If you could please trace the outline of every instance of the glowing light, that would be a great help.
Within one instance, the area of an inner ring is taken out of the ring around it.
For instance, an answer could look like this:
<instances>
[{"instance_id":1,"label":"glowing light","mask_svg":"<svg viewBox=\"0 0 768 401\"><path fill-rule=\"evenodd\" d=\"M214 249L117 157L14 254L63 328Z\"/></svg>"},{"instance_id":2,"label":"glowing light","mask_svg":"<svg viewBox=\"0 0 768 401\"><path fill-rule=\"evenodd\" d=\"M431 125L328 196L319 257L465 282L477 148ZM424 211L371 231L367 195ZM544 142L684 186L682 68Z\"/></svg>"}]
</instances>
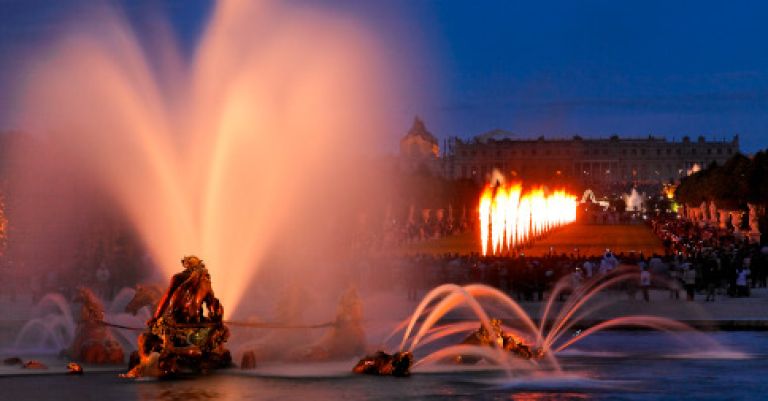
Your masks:
<instances>
[{"instance_id":1,"label":"glowing light","mask_svg":"<svg viewBox=\"0 0 768 401\"><path fill-rule=\"evenodd\" d=\"M480 229L481 235L482 252L484 256L487 252L488 239L490 226L491 209L493 189L488 185L482 193L479 208Z\"/></svg>"},{"instance_id":2,"label":"glowing light","mask_svg":"<svg viewBox=\"0 0 768 401\"><path fill-rule=\"evenodd\" d=\"M535 188L523 193L521 184L509 184L496 187L486 186L481 195L478 209L480 222L481 250L483 255L488 255L490 246L490 254L498 254L515 249L556 228L572 222L576 220L577 197L570 194L563 190L558 190L548 193L541 187Z\"/></svg>"}]
</instances>

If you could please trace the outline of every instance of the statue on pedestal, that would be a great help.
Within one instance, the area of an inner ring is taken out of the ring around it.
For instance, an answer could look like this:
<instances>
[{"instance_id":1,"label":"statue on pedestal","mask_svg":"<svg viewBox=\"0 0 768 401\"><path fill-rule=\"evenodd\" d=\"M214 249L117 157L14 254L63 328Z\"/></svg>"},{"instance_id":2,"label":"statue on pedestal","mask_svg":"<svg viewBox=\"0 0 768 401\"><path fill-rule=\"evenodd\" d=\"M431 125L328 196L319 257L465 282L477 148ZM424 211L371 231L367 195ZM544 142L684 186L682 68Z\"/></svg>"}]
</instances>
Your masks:
<instances>
[{"instance_id":1,"label":"statue on pedestal","mask_svg":"<svg viewBox=\"0 0 768 401\"><path fill-rule=\"evenodd\" d=\"M366 336L363 328L362 303L355 287L351 285L340 298L337 308L335 321L330 330L306 351L302 351L292 358L298 361L315 361L346 360L364 352L366 348Z\"/></svg>"},{"instance_id":2,"label":"statue on pedestal","mask_svg":"<svg viewBox=\"0 0 768 401\"><path fill-rule=\"evenodd\" d=\"M210 276L202 260L194 256L188 256L180 260L185 270L174 275L170 286L161 299L153 316L147 323L147 331L140 335L138 341L138 350L132 354L128 373L122 376L131 378L144 376L167 377L189 372L198 373L206 373L211 369L229 367L231 363L231 355L224 345L229 336L229 331L223 322L223 307L213 293Z\"/></svg>"},{"instance_id":3,"label":"statue on pedestal","mask_svg":"<svg viewBox=\"0 0 768 401\"><path fill-rule=\"evenodd\" d=\"M709 214L710 220L709 220L712 225L716 225L718 222L718 218L716 205L715 204L713 200L709 204Z\"/></svg>"},{"instance_id":4,"label":"statue on pedestal","mask_svg":"<svg viewBox=\"0 0 768 401\"><path fill-rule=\"evenodd\" d=\"M719 228L722 229L727 229L728 215L728 211L724 210L720 210L718 211L719 217Z\"/></svg>"},{"instance_id":5,"label":"statue on pedestal","mask_svg":"<svg viewBox=\"0 0 768 401\"><path fill-rule=\"evenodd\" d=\"M741 211L731 211L730 214L732 224L734 227L734 232L736 233L740 233L741 231L741 225L743 217L743 212Z\"/></svg>"}]
</instances>

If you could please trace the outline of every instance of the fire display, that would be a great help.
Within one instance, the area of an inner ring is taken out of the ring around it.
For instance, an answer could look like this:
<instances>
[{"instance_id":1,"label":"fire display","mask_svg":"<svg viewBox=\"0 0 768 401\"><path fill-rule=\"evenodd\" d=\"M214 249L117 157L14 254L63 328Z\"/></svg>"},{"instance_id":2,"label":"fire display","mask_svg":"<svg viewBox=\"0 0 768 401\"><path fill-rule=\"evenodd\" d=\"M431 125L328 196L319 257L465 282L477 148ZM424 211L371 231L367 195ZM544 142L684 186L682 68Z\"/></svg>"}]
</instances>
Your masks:
<instances>
[{"instance_id":1,"label":"fire display","mask_svg":"<svg viewBox=\"0 0 768 401\"><path fill-rule=\"evenodd\" d=\"M577 198L563 190L547 191L542 187L534 188L524 191L521 184L507 184L494 187L486 186L481 195L479 205L479 213L482 255L500 254L507 250L515 249L544 234L553 229L572 222L576 219Z\"/></svg>"}]
</instances>

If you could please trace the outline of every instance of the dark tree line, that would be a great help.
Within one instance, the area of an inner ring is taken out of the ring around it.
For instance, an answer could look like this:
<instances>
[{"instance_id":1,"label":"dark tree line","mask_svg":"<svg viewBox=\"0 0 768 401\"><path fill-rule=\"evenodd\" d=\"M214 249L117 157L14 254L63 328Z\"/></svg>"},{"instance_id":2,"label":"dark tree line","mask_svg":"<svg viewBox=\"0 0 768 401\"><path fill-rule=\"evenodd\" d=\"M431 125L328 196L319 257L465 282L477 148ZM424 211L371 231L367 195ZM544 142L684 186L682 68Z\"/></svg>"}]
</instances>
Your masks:
<instances>
[{"instance_id":1,"label":"dark tree line","mask_svg":"<svg viewBox=\"0 0 768 401\"><path fill-rule=\"evenodd\" d=\"M746 209L748 203L763 207L768 206L768 151L760 151L751 159L741 154L736 154L722 165L713 163L696 173L683 178L676 190L675 195L677 200L690 206L696 207L703 202L714 202L718 208L735 210L740 209Z\"/></svg>"}]
</instances>

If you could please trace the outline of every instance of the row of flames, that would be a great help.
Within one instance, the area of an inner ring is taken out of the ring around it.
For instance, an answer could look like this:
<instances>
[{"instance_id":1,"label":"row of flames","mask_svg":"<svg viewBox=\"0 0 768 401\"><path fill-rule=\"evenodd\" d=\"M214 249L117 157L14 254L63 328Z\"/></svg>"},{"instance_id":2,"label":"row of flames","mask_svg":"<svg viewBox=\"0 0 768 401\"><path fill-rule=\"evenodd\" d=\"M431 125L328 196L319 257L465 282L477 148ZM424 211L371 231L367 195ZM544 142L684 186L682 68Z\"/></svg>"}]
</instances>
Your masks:
<instances>
[{"instance_id":1,"label":"row of flames","mask_svg":"<svg viewBox=\"0 0 768 401\"><path fill-rule=\"evenodd\" d=\"M524 193L520 184L494 186L486 186L480 197L479 210L482 254L487 256L489 243L491 254L500 254L505 250L511 250L555 228L575 221L578 201L576 197L562 190L558 190L547 194L543 188L530 189Z\"/></svg>"}]
</instances>

